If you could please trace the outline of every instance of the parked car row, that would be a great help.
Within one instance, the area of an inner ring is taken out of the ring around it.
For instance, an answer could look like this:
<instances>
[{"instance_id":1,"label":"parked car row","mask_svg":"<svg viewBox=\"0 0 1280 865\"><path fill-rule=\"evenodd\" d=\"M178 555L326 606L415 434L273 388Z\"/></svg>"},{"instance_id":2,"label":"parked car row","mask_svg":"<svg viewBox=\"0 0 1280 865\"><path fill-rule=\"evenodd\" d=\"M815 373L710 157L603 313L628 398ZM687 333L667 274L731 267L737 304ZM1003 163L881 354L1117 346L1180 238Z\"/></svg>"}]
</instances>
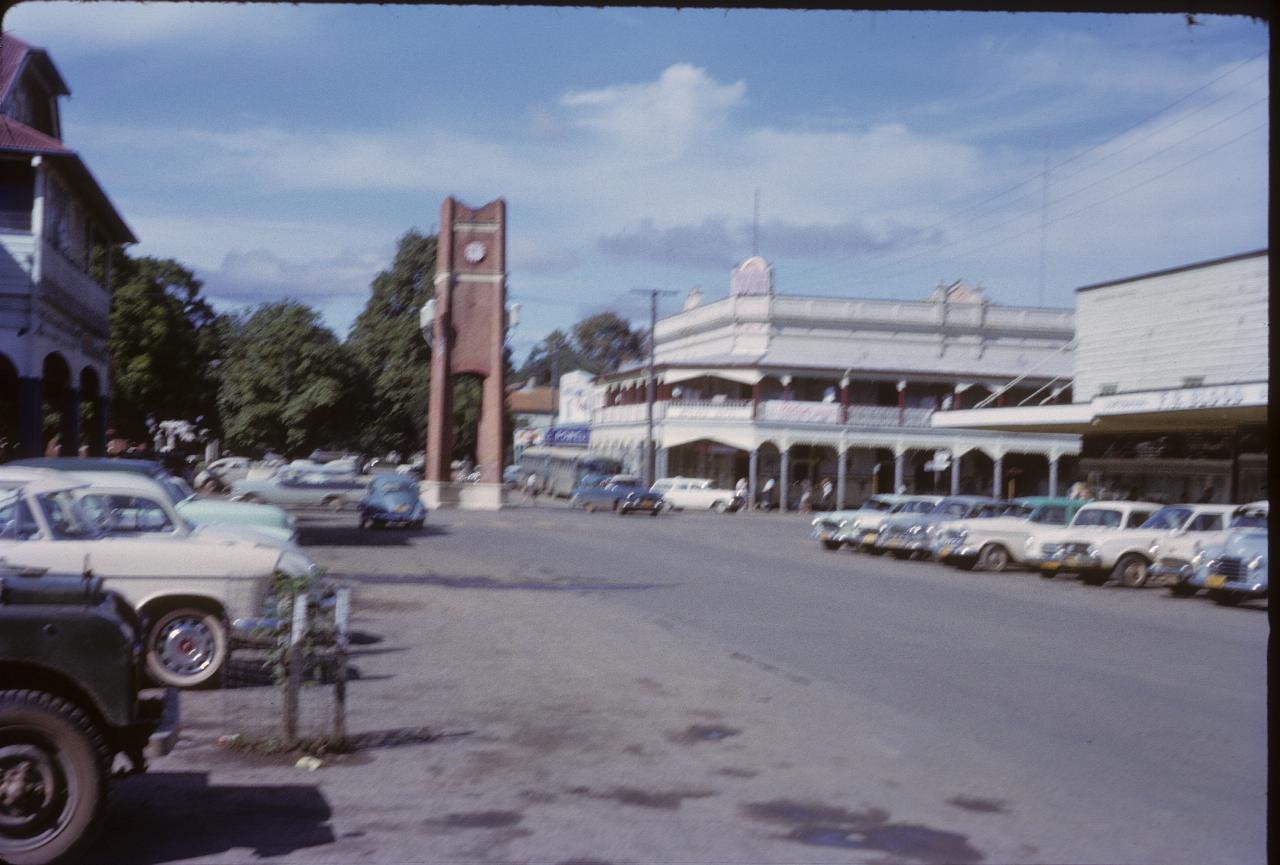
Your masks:
<instances>
[{"instance_id":1,"label":"parked car row","mask_svg":"<svg viewBox=\"0 0 1280 865\"><path fill-rule=\"evenodd\" d=\"M273 586L281 576L323 592L318 566L296 545L296 528L291 518L277 507L188 499L178 480L165 475L160 465L140 460L102 460L59 458L37 466L10 463L0 466L0 565L27 575L93 573L126 600L143 622L144 665L150 678L163 685L187 688L218 681L235 638L257 632L273 615Z\"/></svg>"},{"instance_id":2,"label":"parked car row","mask_svg":"<svg viewBox=\"0 0 1280 865\"><path fill-rule=\"evenodd\" d=\"M711 479L678 476L658 479L647 489L641 480L633 475L589 473L581 477L570 492L570 507L580 507L588 511L608 510L623 514L642 510L653 516L664 510L710 510L719 513L736 512L744 506L745 499L733 491L716 487Z\"/></svg>"},{"instance_id":3,"label":"parked car row","mask_svg":"<svg viewBox=\"0 0 1280 865\"><path fill-rule=\"evenodd\" d=\"M1202 589L1221 605L1268 596L1267 553L1268 502L1256 502L1245 505L1192 504L1164 505L1152 502L1094 501L1031 496L1007 502L976 496L959 497L872 495L859 509L825 513L813 519L813 536L829 551L844 547L877 555L888 553L900 558L927 558L962 569L977 569L1000 572L1017 566L1038 572L1045 579L1072 572L1086 585L1098 586L1113 580L1134 589L1150 584L1153 577L1163 581L1175 596L1191 596Z\"/></svg>"}]
</instances>

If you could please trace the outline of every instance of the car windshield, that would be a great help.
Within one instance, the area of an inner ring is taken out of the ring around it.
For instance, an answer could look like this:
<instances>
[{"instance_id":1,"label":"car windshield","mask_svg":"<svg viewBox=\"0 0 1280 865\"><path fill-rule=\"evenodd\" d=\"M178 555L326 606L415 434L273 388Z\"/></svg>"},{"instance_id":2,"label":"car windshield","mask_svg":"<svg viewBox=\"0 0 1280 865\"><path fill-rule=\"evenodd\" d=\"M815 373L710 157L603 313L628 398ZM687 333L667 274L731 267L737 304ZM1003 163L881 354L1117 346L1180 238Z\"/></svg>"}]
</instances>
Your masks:
<instances>
[{"instance_id":1,"label":"car windshield","mask_svg":"<svg viewBox=\"0 0 1280 865\"><path fill-rule=\"evenodd\" d=\"M163 489L170 502L175 505L195 496L195 492L185 482L178 478L171 476L160 477L155 479Z\"/></svg>"},{"instance_id":2,"label":"car windshield","mask_svg":"<svg viewBox=\"0 0 1280 865\"><path fill-rule=\"evenodd\" d=\"M380 478L374 481L373 490L382 493L402 492L411 493L416 492L417 484L411 480L398 478Z\"/></svg>"},{"instance_id":3,"label":"car windshield","mask_svg":"<svg viewBox=\"0 0 1280 865\"><path fill-rule=\"evenodd\" d=\"M1099 509L1082 509L1077 514L1072 526L1096 526L1116 528L1120 526L1122 519L1121 511L1097 508Z\"/></svg>"},{"instance_id":4,"label":"car windshield","mask_svg":"<svg viewBox=\"0 0 1280 865\"><path fill-rule=\"evenodd\" d=\"M932 509L931 513L945 517L963 517L968 514L972 507L970 504L963 502L942 502Z\"/></svg>"},{"instance_id":5,"label":"car windshield","mask_svg":"<svg viewBox=\"0 0 1280 865\"><path fill-rule=\"evenodd\" d=\"M1002 516L1017 518L1024 518L1030 516L1033 512L1033 508L1025 505L1009 505L999 514Z\"/></svg>"},{"instance_id":6,"label":"car windshield","mask_svg":"<svg viewBox=\"0 0 1280 865\"><path fill-rule=\"evenodd\" d=\"M21 497L20 491L11 489L0 489L0 539L11 539L24 540L33 536L38 530L28 507Z\"/></svg>"},{"instance_id":7,"label":"car windshield","mask_svg":"<svg viewBox=\"0 0 1280 865\"><path fill-rule=\"evenodd\" d=\"M1167 507L1159 510L1143 523L1139 528L1148 529L1172 530L1181 528L1191 516L1193 510L1183 507Z\"/></svg>"},{"instance_id":8,"label":"car windshield","mask_svg":"<svg viewBox=\"0 0 1280 865\"><path fill-rule=\"evenodd\" d=\"M898 504L893 510L893 513L924 513L933 510L935 506L934 503L927 501L909 501Z\"/></svg>"},{"instance_id":9,"label":"car windshield","mask_svg":"<svg viewBox=\"0 0 1280 865\"><path fill-rule=\"evenodd\" d=\"M53 539L89 539L98 538L103 535L102 528L79 507L71 490L54 491L35 496L37 505L49 526Z\"/></svg>"},{"instance_id":10,"label":"car windshield","mask_svg":"<svg viewBox=\"0 0 1280 865\"><path fill-rule=\"evenodd\" d=\"M863 503L860 509L864 510L880 512L889 511L894 508L889 502L878 499L870 499Z\"/></svg>"},{"instance_id":11,"label":"car windshield","mask_svg":"<svg viewBox=\"0 0 1280 865\"><path fill-rule=\"evenodd\" d=\"M1261 528L1268 528L1268 513L1261 511L1247 511L1236 514L1230 521L1230 528L1254 527Z\"/></svg>"}]
</instances>

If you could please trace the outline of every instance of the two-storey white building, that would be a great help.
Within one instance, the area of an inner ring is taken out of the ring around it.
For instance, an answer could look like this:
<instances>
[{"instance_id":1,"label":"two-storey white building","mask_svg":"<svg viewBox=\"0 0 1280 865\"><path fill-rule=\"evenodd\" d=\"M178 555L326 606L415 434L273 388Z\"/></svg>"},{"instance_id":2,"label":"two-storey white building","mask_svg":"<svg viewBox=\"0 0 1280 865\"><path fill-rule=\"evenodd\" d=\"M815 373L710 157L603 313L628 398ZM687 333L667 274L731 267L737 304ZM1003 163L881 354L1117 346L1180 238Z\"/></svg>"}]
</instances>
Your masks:
<instances>
[{"instance_id":1,"label":"two-storey white building","mask_svg":"<svg viewBox=\"0 0 1280 865\"><path fill-rule=\"evenodd\" d=\"M1068 401L1074 328L1071 310L1005 306L989 302L982 290L959 283L941 285L924 301L788 296L774 293L771 266L754 256L733 271L729 297L703 303L699 289L691 291L682 312L656 322L654 431L656 474L711 477L727 487L747 477L753 501L767 478L774 478L784 497L794 500L795 484L806 479L816 488L827 476L835 482L837 502L859 501L874 492L898 489L1031 494L1056 490L1062 460L1079 453L1079 435L937 429L931 421L934 414L974 405L1016 376L1026 375L1002 400ZM646 367L642 365L599 377L591 433L592 450L619 456L637 470L643 465L647 438Z\"/></svg>"},{"instance_id":2,"label":"two-storey white building","mask_svg":"<svg viewBox=\"0 0 1280 865\"><path fill-rule=\"evenodd\" d=\"M1244 502L1267 498L1269 357L1269 254L1263 250L1077 288L1077 348L1074 355L1073 404L990 407L935 415L934 424L941 429L965 427L1005 433L1028 431L1081 434L1083 438L1078 470L1095 484L1129 497L1171 501Z\"/></svg>"},{"instance_id":3,"label":"two-storey white building","mask_svg":"<svg viewBox=\"0 0 1280 865\"><path fill-rule=\"evenodd\" d=\"M45 50L30 46L6 31L0 38L0 454L39 455L55 434L64 454L74 454L82 444L97 454L104 451L110 371L108 349L111 298L109 288L112 247L137 241L77 153L63 144L58 99L70 92Z\"/></svg>"}]
</instances>

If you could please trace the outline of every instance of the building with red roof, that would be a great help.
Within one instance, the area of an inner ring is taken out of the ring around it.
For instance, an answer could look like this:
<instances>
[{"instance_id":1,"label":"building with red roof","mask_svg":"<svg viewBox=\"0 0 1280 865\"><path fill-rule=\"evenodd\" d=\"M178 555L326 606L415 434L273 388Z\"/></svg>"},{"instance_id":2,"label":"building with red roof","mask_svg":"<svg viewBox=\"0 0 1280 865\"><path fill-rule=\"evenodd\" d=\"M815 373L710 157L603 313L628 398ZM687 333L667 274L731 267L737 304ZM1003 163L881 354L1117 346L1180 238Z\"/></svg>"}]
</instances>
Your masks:
<instances>
[{"instance_id":1,"label":"building with red roof","mask_svg":"<svg viewBox=\"0 0 1280 865\"><path fill-rule=\"evenodd\" d=\"M109 388L110 281L112 250L137 240L78 153L64 143L58 100L71 92L47 53L6 32L0 35L0 459L7 455L38 455L46 450L44 419L56 413L61 420L56 441L63 454L74 455L82 446L100 454L105 446L107 396Z\"/></svg>"}]
</instances>

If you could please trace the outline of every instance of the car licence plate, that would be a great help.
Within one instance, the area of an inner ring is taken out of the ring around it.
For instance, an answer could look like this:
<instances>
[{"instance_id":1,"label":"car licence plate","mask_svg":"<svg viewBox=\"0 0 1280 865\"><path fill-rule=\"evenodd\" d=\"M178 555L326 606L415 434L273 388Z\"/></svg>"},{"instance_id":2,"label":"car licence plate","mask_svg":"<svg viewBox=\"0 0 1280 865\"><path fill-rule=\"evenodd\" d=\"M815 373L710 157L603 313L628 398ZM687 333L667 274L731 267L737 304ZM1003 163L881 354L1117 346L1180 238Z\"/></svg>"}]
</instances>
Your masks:
<instances>
[{"instance_id":1,"label":"car licence plate","mask_svg":"<svg viewBox=\"0 0 1280 865\"><path fill-rule=\"evenodd\" d=\"M874 542L877 536L877 532L868 532L863 534L863 543L870 544Z\"/></svg>"},{"instance_id":2,"label":"car licence plate","mask_svg":"<svg viewBox=\"0 0 1280 865\"><path fill-rule=\"evenodd\" d=\"M1219 574L1212 574L1207 576L1206 581L1206 587L1211 589L1216 588L1222 588L1226 582L1226 576Z\"/></svg>"},{"instance_id":3,"label":"car licence plate","mask_svg":"<svg viewBox=\"0 0 1280 865\"><path fill-rule=\"evenodd\" d=\"M939 550L938 554L939 558L945 558L949 556L953 550L953 546L944 546Z\"/></svg>"},{"instance_id":4,"label":"car licence plate","mask_svg":"<svg viewBox=\"0 0 1280 865\"><path fill-rule=\"evenodd\" d=\"M1063 564L1067 567L1082 567L1085 563L1082 557L1073 555L1066 557Z\"/></svg>"},{"instance_id":5,"label":"car licence plate","mask_svg":"<svg viewBox=\"0 0 1280 865\"><path fill-rule=\"evenodd\" d=\"M831 532L824 530L818 531L818 539L822 541L830 540Z\"/></svg>"},{"instance_id":6,"label":"car licence plate","mask_svg":"<svg viewBox=\"0 0 1280 865\"><path fill-rule=\"evenodd\" d=\"M1058 569L1060 567L1060 563L1055 560L1049 560L1041 563L1041 567L1045 569L1052 570Z\"/></svg>"}]
</instances>

